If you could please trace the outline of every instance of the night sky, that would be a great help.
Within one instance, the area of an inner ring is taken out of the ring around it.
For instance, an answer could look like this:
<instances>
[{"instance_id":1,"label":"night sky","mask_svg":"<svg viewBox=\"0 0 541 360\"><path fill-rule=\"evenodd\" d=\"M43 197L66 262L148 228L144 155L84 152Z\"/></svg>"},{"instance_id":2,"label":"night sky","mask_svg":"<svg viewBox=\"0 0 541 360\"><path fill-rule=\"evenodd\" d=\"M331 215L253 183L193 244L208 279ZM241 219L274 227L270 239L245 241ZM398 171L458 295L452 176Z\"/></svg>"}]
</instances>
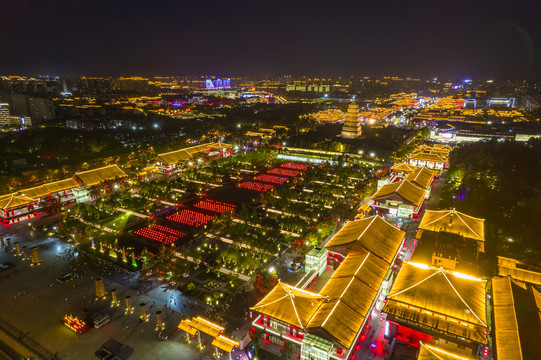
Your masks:
<instances>
[{"instance_id":1,"label":"night sky","mask_svg":"<svg viewBox=\"0 0 541 360\"><path fill-rule=\"evenodd\" d=\"M347 75L389 75L423 77L520 78L541 78L541 1L532 0L448 1L383 1L320 1L316 0L260 1L179 0L175 1L74 0L5 0L0 3L0 74L77 76L82 75L211 75L228 76L259 75L264 76L285 74L326 76Z\"/></svg>"}]
</instances>

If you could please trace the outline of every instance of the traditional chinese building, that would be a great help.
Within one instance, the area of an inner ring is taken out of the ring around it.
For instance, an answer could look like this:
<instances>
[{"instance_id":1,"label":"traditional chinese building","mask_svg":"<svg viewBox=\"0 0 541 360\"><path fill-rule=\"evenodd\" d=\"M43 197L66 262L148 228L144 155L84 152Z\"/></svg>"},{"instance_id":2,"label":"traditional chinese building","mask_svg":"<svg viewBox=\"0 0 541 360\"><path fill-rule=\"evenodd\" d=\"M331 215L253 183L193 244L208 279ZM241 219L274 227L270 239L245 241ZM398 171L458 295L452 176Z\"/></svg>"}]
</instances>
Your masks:
<instances>
[{"instance_id":1,"label":"traditional chinese building","mask_svg":"<svg viewBox=\"0 0 541 360\"><path fill-rule=\"evenodd\" d=\"M486 281L462 273L449 271L443 268L410 262L405 262L402 267L394 284L387 297L387 301L383 309L389 323L385 336L405 342L418 348L420 341L449 349L462 350L466 348L470 349L469 353L473 356L484 352L488 345L487 335L489 330L486 309Z\"/></svg>"},{"instance_id":2,"label":"traditional chinese building","mask_svg":"<svg viewBox=\"0 0 541 360\"><path fill-rule=\"evenodd\" d=\"M496 277L492 279L492 291L494 320L494 346L497 359L514 359L518 360L535 359L541 359L541 292L534 286L507 277Z\"/></svg>"},{"instance_id":3,"label":"traditional chinese building","mask_svg":"<svg viewBox=\"0 0 541 360\"><path fill-rule=\"evenodd\" d=\"M354 102L349 104L343 127L342 126L341 137L350 139L359 138L362 133L361 122L361 118L358 105Z\"/></svg>"},{"instance_id":4,"label":"traditional chinese building","mask_svg":"<svg viewBox=\"0 0 541 360\"><path fill-rule=\"evenodd\" d=\"M400 164L395 164L390 168L391 172L390 176L392 177L394 176L402 178L406 177L409 174L417 169L417 167L406 163L398 163Z\"/></svg>"},{"instance_id":5,"label":"traditional chinese building","mask_svg":"<svg viewBox=\"0 0 541 360\"><path fill-rule=\"evenodd\" d=\"M428 199L430 195L433 183L439 173L435 170L431 170L424 166L418 168L404 177L405 179L421 188L426 190L425 198Z\"/></svg>"},{"instance_id":6,"label":"traditional chinese building","mask_svg":"<svg viewBox=\"0 0 541 360\"><path fill-rule=\"evenodd\" d=\"M88 187L92 186L97 185L105 181L123 178L128 175L116 165L111 165L99 168L80 172L78 172L74 175L74 179L82 186L86 186Z\"/></svg>"},{"instance_id":7,"label":"traditional chinese building","mask_svg":"<svg viewBox=\"0 0 541 360\"><path fill-rule=\"evenodd\" d=\"M155 158L155 165L159 172L161 173L170 175L180 171L179 165L185 163L189 165L195 161L198 161L197 155L203 154L210 159L214 159L231 156L233 150L233 146L220 142L214 142L212 143L204 144L160 154Z\"/></svg>"},{"instance_id":8,"label":"traditional chinese building","mask_svg":"<svg viewBox=\"0 0 541 360\"><path fill-rule=\"evenodd\" d=\"M407 160L408 164L415 166L425 166L431 169L440 171L440 172L448 167L449 155L452 150L451 146L443 145L436 144L431 146L427 145L421 145L409 156Z\"/></svg>"},{"instance_id":9,"label":"traditional chinese building","mask_svg":"<svg viewBox=\"0 0 541 360\"><path fill-rule=\"evenodd\" d=\"M48 198L58 199L61 205L69 205L75 202L74 190L80 186L74 179L66 179L45 184L35 187L21 190L17 192L0 196L0 218L3 224L7 225L18 222L38 216L39 209L46 203Z\"/></svg>"},{"instance_id":10,"label":"traditional chinese building","mask_svg":"<svg viewBox=\"0 0 541 360\"><path fill-rule=\"evenodd\" d=\"M415 218L419 213L423 205L426 198L426 190L416 185L405 179L397 182L382 185L371 198L373 202L372 206L381 214L387 214L391 216L406 218Z\"/></svg>"},{"instance_id":11,"label":"traditional chinese building","mask_svg":"<svg viewBox=\"0 0 541 360\"><path fill-rule=\"evenodd\" d=\"M293 343L302 360L317 359L330 359L341 360L349 358L373 309L382 299L392 280L392 267L402 246L405 234L378 216L374 216L363 220L348 222L330 241L325 247L329 252L329 264L334 263L338 265L331 277L318 293L299 288L280 282L258 303L252 309L259 313L252 325L259 329L263 340L281 347L287 342Z\"/></svg>"}]
</instances>

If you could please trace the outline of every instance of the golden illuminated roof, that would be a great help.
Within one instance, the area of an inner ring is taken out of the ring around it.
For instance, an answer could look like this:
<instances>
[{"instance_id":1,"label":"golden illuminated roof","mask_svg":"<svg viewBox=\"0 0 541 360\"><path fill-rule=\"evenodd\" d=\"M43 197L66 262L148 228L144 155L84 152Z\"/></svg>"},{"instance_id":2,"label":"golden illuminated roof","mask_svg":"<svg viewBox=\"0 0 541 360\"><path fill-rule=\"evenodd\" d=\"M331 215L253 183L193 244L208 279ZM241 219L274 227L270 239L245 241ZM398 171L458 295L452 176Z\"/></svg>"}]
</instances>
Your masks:
<instances>
[{"instance_id":1,"label":"golden illuminated roof","mask_svg":"<svg viewBox=\"0 0 541 360\"><path fill-rule=\"evenodd\" d=\"M538 285L541 285L541 265L536 266L532 264L528 264L518 260L504 257L498 255L498 275L503 276L509 275L514 279L521 281Z\"/></svg>"},{"instance_id":2,"label":"golden illuminated roof","mask_svg":"<svg viewBox=\"0 0 541 360\"><path fill-rule=\"evenodd\" d=\"M210 151L212 149L222 149L227 148L232 146L230 145L219 142L214 142L186 148L169 152L160 154L156 157L163 162L171 165L176 164L180 161L190 160L193 156L195 154L202 152Z\"/></svg>"},{"instance_id":3,"label":"golden illuminated roof","mask_svg":"<svg viewBox=\"0 0 541 360\"><path fill-rule=\"evenodd\" d=\"M508 277L492 278L496 354L498 359L541 359L541 345L538 340L541 339L541 296L538 290L524 283L516 281Z\"/></svg>"},{"instance_id":4,"label":"golden illuminated roof","mask_svg":"<svg viewBox=\"0 0 541 360\"><path fill-rule=\"evenodd\" d=\"M231 353L234 348L240 344L236 341L232 339L226 337L222 335L220 335L214 339L211 346L215 346L228 353Z\"/></svg>"},{"instance_id":5,"label":"golden illuminated roof","mask_svg":"<svg viewBox=\"0 0 541 360\"><path fill-rule=\"evenodd\" d=\"M396 182L383 185L372 197L372 200L380 202L385 202L386 200L399 201L407 205L420 206L425 198L426 190L416 185L405 179Z\"/></svg>"},{"instance_id":6,"label":"golden illuminated roof","mask_svg":"<svg viewBox=\"0 0 541 360\"><path fill-rule=\"evenodd\" d=\"M76 173L74 176L81 181L84 185L89 186L95 185L107 180L110 180L127 176L117 165L111 165L100 168Z\"/></svg>"},{"instance_id":7,"label":"golden illuminated roof","mask_svg":"<svg viewBox=\"0 0 541 360\"><path fill-rule=\"evenodd\" d=\"M505 277L501 278L492 278L495 331L496 348L498 358L505 359L523 359L518 325L515 310L515 304L513 296L511 277Z\"/></svg>"},{"instance_id":8,"label":"golden illuminated roof","mask_svg":"<svg viewBox=\"0 0 541 360\"><path fill-rule=\"evenodd\" d=\"M424 166L422 166L407 175L405 179L418 186L424 189L428 189L430 186L434 178L439 172L435 170L431 170Z\"/></svg>"},{"instance_id":9,"label":"golden illuminated roof","mask_svg":"<svg viewBox=\"0 0 541 360\"><path fill-rule=\"evenodd\" d=\"M435 162L444 163L448 162L446 157L439 154L420 152L422 153L415 153L410 156L410 159L420 161L424 161Z\"/></svg>"},{"instance_id":10,"label":"golden illuminated roof","mask_svg":"<svg viewBox=\"0 0 541 360\"><path fill-rule=\"evenodd\" d=\"M475 360L471 357L467 357L450 352L441 348L436 347L420 342L419 354L416 360Z\"/></svg>"},{"instance_id":11,"label":"golden illuminated roof","mask_svg":"<svg viewBox=\"0 0 541 360\"><path fill-rule=\"evenodd\" d=\"M71 178L67 179L58 181L44 184L40 186L28 189L20 190L20 192L26 196L36 199L47 195L52 193L61 191L73 188L79 187L79 184Z\"/></svg>"},{"instance_id":12,"label":"golden illuminated roof","mask_svg":"<svg viewBox=\"0 0 541 360\"><path fill-rule=\"evenodd\" d=\"M1 196L0 197L0 208L4 210L5 210L33 203L35 201L34 199L19 193L11 193L13 194L8 194Z\"/></svg>"},{"instance_id":13,"label":"golden illuminated roof","mask_svg":"<svg viewBox=\"0 0 541 360\"><path fill-rule=\"evenodd\" d=\"M427 209L418 228L437 232L441 231L460 235L467 238L471 238L480 241L484 241L484 219L476 218L459 212L453 209L449 210L439 210L435 211Z\"/></svg>"},{"instance_id":14,"label":"golden illuminated roof","mask_svg":"<svg viewBox=\"0 0 541 360\"><path fill-rule=\"evenodd\" d=\"M404 172L412 172L416 170L417 168L418 167L405 163L400 163L398 164L394 164L391 168L391 170L399 171Z\"/></svg>"},{"instance_id":15,"label":"golden illuminated roof","mask_svg":"<svg viewBox=\"0 0 541 360\"><path fill-rule=\"evenodd\" d=\"M217 337L224 329L223 327L214 323L210 322L210 321L199 316L197 317L192 319L189 325L194 328L213 337Z\"/></svg>"},{"instance_id":16,"label":"golden illuminated roof","mask_svg":"<svg viewBox=\"0 0 541 360\"><path fill-rule=\"evenodd\" d=\"M314 314L326 299L326 297L315 293L293 287L279 281L279 282L260 302L255 305L252 309L281 321L294 325L300 328L304 329Z\"/></svg>"},{"instance_id":17,"label":"golden illuminated roof","mask_svg":"<svg viewBox=\"0 0 541 360\"><path fill-rule=\"evenodd\" d=\"M447 271L442 268L434 268L426 265L405 262L387 298L387 302L383 311L390 314L451 333L478 342L487 342L485 333L487 326L485 300L485 293L486 281L459 273Z\"/></svg>"},{"instance_id":18,"label":"golden illuminated roof","mask_svg":"<svg viewBox=\"0 0 541 360\"><path fill-rule=\"evenodd\" d=\"M187 319L185 319L181 321L178 327L179 330L182 330L190 334L191 335L195 335L198 330L195 328L191 326L191 320Z\"/></svg>"},{"instance_id":19,"label":"golden illuminated roof","mask_svg":"<svg viewBox=\"0 0 541 360\"><path fill-rule=\"evenodd\" d=\"M334 251L345 253L366 252L370 252L388 263L392 262L401 245L405 233L387 222L377 214L370 217L359 220L349 222L337 233L332 238L324 247Z\"/></svg>"},{"instance_id":20,"label":"golden illuminated roof","mask_svg":"<svg viewBox=\"0 0 541 360\"><path fill-rule=\"evenodd\" d=\"M308 331L321 330L328 334L338 343L346 348L350 348L368 313L389 268L389 264L370 253L348 255L344 261L319 293L329 299L317 310L307 327Z\"/></svg>"}]
</instances>

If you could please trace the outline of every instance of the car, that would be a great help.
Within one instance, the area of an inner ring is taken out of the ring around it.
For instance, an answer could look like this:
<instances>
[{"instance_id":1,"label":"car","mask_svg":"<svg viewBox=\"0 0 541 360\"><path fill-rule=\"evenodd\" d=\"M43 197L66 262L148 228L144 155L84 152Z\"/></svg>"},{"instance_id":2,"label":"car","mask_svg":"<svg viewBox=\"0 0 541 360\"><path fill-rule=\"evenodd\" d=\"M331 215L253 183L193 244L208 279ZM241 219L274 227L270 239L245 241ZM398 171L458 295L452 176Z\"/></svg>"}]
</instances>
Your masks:
<instances>
[{"instance_id":1,"label":"car","mask_svg":"<svg viewBox=\"0 0 541 360\"><path fill-rule=\"evenodd\" d=\"M72 279L72 275L69 273L62 275L61 276L57 278L57 282L62 283L66 282Z\"/></svg>"},{"instance_id":2,"label":"car","mask_svg":"<svg viewBox=\"0 0 541 360\"><path fill-rule=\"evenodd\" d=\"M15 267L15 264L14 264L10 262L5 262L7 263L0 264L0 271L5 271L11 268Z\"/></svg>"}]
</instances>

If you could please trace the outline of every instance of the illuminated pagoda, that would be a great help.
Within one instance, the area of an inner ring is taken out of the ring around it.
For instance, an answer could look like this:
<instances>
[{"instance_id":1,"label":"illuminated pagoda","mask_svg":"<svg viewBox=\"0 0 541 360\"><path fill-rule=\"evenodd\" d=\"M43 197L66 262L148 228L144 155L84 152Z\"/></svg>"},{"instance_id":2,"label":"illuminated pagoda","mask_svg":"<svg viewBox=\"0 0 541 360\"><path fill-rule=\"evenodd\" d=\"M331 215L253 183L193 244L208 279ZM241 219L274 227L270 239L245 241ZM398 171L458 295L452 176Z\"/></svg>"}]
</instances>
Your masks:
<instances>
[{"instance_id":1,"label":"illuminated pagoda","mask_svg":"<svg viewBox=\"0 0 541 360\"><path fill-rule=\"evenodd\" d=\"M341 137L349 139L353 139L361 137L362 132L361 123L361 118L358 105L353 101L349 104L344 124L341 133Z\"/></svg>"},{"instance_id":2,"label":"illuminated pagoda","mask_svg":"<svg viewBox=\"0 0 541 360\"><path fill-rule=\"evenodd\" d=\"M329 252L329 262L337 268L318 293L280 282L258 303L251 309L259 313L253 323L254 327L260 329L260 336L267 342L282 348L287 342L292 343L301 360L316 359L349 359L355 345L359 344L362 331L375 307L382 306L384 297L388 290L388 284L392 282L392 269L403 243L405 233L397 229L379 217L376 216L362 220L348 222L330 241L325 247Z\"/></svg>"},{"instance_id":3,"label":"illuminated pagoda","mask_svg":"<svg viewBox=\"0 0 541 360\"><path fill-rule=\"evenodd\" d=\"M405 261L388 296L383 312L387 314L387 321L385 335L387 339L395 338L418 348L420 341L453 350L469 348L472 355L485 351L488 343L487 335L488 331L486 308L486 281L464 274L422 264Z\"/></svg>"},{"instance_id":4,"label":"illuminated pagoda","mask_svg":"<svg viewBox=\"0 0 541 360\"><path fill-rule=\"evenodd\" d=\"M492 279L492 283L495 341L494 340L495 350L498 359L541 359L541 310L541 292L534 286L529 285L506 276Z\"/></svg>"},{"instance_id":5,"label":"illuminated pagoda","mask_svg":"<svg viewBox=\"0 0 541 360\"><path fill-rule=\"evenodd\" d=\"M398 217L407 218L415 218L419 213L423 205L426 198L426 190L416 185L405 179L397 182L382 185L372 197L373 205L378 211L379 213L383 213Z\"/></svg>"}]
</instances>

